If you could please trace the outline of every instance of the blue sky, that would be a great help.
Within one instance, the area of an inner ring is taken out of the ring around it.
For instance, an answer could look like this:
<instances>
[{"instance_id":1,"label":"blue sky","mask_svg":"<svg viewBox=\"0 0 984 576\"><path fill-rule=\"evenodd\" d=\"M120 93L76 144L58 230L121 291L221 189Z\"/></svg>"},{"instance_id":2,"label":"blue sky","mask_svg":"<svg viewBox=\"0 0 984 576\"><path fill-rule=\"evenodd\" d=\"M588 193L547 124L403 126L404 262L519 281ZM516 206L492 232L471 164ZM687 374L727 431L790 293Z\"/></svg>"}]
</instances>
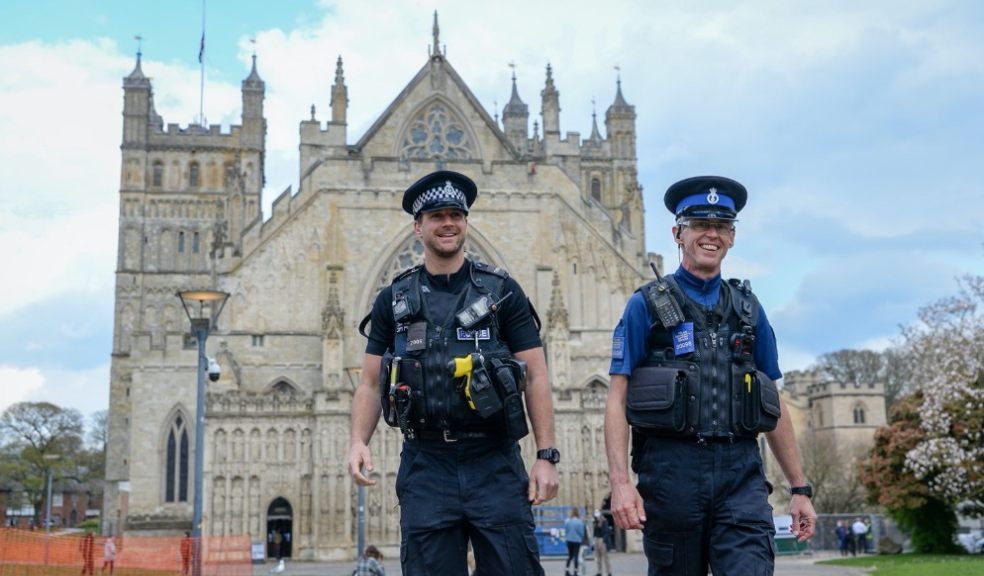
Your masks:
<instances>
[{"instance_id":1,"label":"blue sky","mask_svg":"<svg viewBox=\"0 0 984 576\"><path fill-rule=\"evenodd\" d=\"M313 103L324 120L337 56L343 57L349 93L349 142L357 140L425 62L435 8L449 60L491 114L508 102L513 62L521 96L537 119L546 63L551 63L561 102L561 130L590 134L593 99L600 118L614 97L616 65L620 67L624 96L637 110L639 178L645 190L647 246L674 267L677 261L661 194L676 179L709 172L731 176L748 186L749 198L724 275L750 278L776 329L783 369L807 368L817 355L842 348L884 348L922 305L955 292L960 274L984 274L984 191L979 173L984 157L984 4L973 1L787 1L777 0L678 2L644 0L574 1L324 1L240 2L213 0L206 3L205 116L211 124L239 123L239 82L247 75L254 48L267 89L268 142L266 204L297 180L297 130ZM107 406L111 346L123 77L133 69L137 35L142 35L143 71L153 78L156 106L166 121L186 125L198 115L202 3L194 0L163 2L10 0L0 3L0 170L0 266L6 277L0 289L0 409L17 400L48 400L89 413Z\"/></svg>"}]
</instances>

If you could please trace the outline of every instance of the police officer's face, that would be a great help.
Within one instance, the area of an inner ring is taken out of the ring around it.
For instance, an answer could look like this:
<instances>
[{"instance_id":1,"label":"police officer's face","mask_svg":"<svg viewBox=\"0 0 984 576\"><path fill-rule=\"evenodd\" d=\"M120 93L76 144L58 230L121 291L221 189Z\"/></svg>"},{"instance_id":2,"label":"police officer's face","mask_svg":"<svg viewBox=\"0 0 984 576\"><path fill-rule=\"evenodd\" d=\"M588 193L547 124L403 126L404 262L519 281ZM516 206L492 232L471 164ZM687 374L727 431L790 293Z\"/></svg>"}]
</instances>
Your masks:
<instances>
[{"instance_id":1,"label":"police officer's face","mask_svg":"<svg viewBox=\"0 0 984 576\"><path fill-rule=\"evenodd\" d=\"M452 257L461 251L465 240L465 234L467 227L466 215L460 210L451 208L422 212L414 224L415 232L425 246L425 250L439 257Z\"/></svg>"},{"instance_id":2,"label":"police officer's face","mask_svg":"<svg viewBox=\"0 0 984 576\"><path fill-rule=\"evenodd\" d=\"M729 249L734 244L735 233L732 222L724 220L702 219L685 222L673 227L673 235L682 248L683 259L682 264L685 269L697 276L703 278L710 278L720 273L722 262Z\"/></svg>"}]
</instances>

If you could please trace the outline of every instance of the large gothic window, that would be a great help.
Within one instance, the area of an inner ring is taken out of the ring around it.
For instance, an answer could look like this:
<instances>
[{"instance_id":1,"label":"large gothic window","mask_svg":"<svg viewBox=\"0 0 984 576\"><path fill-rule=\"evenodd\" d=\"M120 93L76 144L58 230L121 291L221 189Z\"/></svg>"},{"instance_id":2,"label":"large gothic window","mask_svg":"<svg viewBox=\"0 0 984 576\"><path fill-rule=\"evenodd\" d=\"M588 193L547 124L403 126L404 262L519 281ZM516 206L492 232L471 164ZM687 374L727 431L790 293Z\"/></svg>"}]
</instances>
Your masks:
<instances>
[{"instance_id":1,"label":"large gothic window","mask_svg":"<svg viewBox=\"0 0 984 576\"><path fill-rule=\"evenodd\" d=\"M457 160L474 158L475 153L474 146L468 137L464 125L449 108L446 104L436 101L424 109L411 123L401 143L400 157L404 159L417 160Z\"/></svg>"},{"instance_id":2,"label":"large gothic window","mask_svg":"<svg viewBox=\"0 0 984 576\"><path fill-rule=\"evenodd\" d=\"M423 263L424 244L415 236L410 236L399 250L387 269L383 270L377 287L377 291L390 284L393 278L403 271ZM494 264L487 254L483 251L470 239L466 239L464 249L467 257L474 261Z\"/></svg>"},{"instance_id":3,"label":"large gothic window","mask_svg":"<svg viewBox=\"0 0 984 576\"><path fill-rule=\"evenodd\" d=\"M187 427L185 418L179 413L175 416L167 435L166 448L165 483L165 502L188 502L189 452L189 443Z\"/></svg>"}]
</instances>

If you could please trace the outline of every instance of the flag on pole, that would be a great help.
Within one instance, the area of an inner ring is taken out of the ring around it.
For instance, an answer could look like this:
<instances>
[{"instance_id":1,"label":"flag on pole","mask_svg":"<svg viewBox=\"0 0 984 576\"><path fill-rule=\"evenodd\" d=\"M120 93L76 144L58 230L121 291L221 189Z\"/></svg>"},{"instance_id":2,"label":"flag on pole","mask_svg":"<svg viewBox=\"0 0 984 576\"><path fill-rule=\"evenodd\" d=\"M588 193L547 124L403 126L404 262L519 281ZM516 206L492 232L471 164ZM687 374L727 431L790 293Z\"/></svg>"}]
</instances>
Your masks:
<instances>
[{"instance_id":1,"label":"flag on pole","mask_svg":"<svg viewBox=\"0 0 984 576\"><path fill-rule=\"evenodd\" d=\"M198 59L199 63L203 63L203 58L205 47L205 36L204 31L203 31L200 42L200 48L198 56Z\"/></svg>"}]
</instances>

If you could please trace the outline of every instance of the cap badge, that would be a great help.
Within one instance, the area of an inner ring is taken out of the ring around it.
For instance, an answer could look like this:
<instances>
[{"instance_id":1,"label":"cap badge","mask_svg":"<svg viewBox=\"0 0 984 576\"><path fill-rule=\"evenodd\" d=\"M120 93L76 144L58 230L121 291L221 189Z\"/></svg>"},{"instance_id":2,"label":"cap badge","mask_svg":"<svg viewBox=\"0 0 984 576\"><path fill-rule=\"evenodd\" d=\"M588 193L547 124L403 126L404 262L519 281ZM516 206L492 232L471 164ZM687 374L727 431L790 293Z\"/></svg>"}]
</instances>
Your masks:
<instances>
[{"instance_id":1,"label":"cap badge","mask_svg":"<svg viewBox=\"0 0 984 576\"><path fill-rule=\"evenodd\" d=\"M716 188L712 186L709 191L706 197L708 204L714 205L719 202L719 197Z\"/></svg>"}]
</instances>

